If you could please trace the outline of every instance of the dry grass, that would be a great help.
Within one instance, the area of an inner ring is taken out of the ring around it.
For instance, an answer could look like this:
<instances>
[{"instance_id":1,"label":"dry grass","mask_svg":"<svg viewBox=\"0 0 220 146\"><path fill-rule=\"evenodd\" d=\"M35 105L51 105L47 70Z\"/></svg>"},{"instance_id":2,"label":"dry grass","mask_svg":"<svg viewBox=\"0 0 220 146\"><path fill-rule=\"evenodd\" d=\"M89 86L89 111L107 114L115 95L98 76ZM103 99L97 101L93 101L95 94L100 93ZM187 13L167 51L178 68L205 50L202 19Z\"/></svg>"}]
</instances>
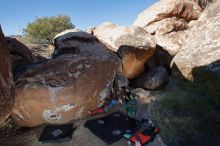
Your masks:
<instances>
[{"instance_id":1,"label":"dry grass","mask_svg":"<svg viewBox=\"0 0 220 146\"><path fill-rule=\"evenodd\" d=\"M190 82L177 77L179 81L178 86L176 90L172 90L166 91L160 96L159 101L151 105L150 110L150 114L153 121L160 127L161 131L161 135L167 145L172 146L215 146L220 145L218 138L220 135L220 123L217 119L220 108L220 79Z\"/></svg>"}]
</instances>

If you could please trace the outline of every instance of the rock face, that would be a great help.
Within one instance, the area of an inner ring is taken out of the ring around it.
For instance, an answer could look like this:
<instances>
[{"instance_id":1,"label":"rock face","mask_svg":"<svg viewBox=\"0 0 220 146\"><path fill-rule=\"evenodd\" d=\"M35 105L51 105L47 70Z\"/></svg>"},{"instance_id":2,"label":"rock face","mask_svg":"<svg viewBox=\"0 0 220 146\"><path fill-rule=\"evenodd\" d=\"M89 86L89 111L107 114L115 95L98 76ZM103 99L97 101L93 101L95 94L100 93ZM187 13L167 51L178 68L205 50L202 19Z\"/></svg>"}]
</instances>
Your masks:
<instances>
[{"instance_id":1,"label":"rock face","mask_svg":"<svg viewBox=\"0 0 220 146\"><path fill-rule=\"evenodd\" d=\"M89 57L91 57L98 56L103 58L111 56L113 53L107 49L105 45L104 45L94 36L90 34L77 29L69 29L71 30L67 30L59 34L54 38L55 50L53 56L61 55L66 54L74 54L93 55ZM101 56L104 55L106 56Z\"/></svg>"},{"instance_id":2,"label":"rock face","mask_svg":"<svg viewBox=\"0 0 220 146\"><path fill-rule=\"evenodd\" d=\"M124 92L124 91L123 87L127 87L129 84L129 82L127 78L123 76L124 75L118 72L115 76L114 83L113 81L113 86L114 96L118 98L119 97L123 96Z\"/></svg>"},{"instance_id":3,"label":"rock face","mask_svg":"<svg viewBox=\"0 0 220 146\"><path fill-rule=\"evenodd\" d=\"M16 97L15 106L12 115L12 119L17 125L22 126L30 127L45 123L64 123L72 120L81 118L87 115L87 111L96 109L101 99L108 97L112 88L113 81L119 65L118 56L109 50L93 36L79 30L69 30L58 35L55 39L56 52L54 58L31 69L22 77L16 82Z\"/></svg>"},{"instance_id":4,"label":"rock face","mask_svg":"<svg viewBox=\"0 0 220 146\"><path fill-rule=\"evenodd\" d=\"M173 58L169 53L169 52L165 50L161 47L157 45L156 50L152 57L149 60L145 66L145 69L148 70L161 66L165 67L170 74L171 72L170 64Z\"/></svg>"},{"instance_id":5,"label":"rock face","mask_svg":"<svg viewBox=\"0 0 220 146\"><path fill-rule=\"evenodd\" d=\"M33 43L28 41L25 37L19 36L13 36L11 37L7 37L6 40L7 43L10 48L11 52L11 54L15 55L22 58L26 62L34 63L38 63L52 58L52 54L54 51L54 46L50 45L45 45Z\"/></svg>"},{"instance_id":6,"label":"rock face","mask_svg":"<svg viewBox=\"0 0 220 146\"><path fill-rule=\"evenodd\" d=\"M197 67L206 66L217 61L219 61L220 57L220 37L219 39L220 33L220 11L219 6L220 8L220 2L216 1L211 4L204 10L199 19L194 26L188 33L188 37L183 46L182 47L181 51L177 54L173 60L173 64L174 62L178 68L185 77L191 79L193 78L192 71L193 69Z\"/></svg>"},{"instance_id":7,"label":"rock face","mask_svg":"<svg viewBox=\"0 0 220 146\"><path fill-rule=\"evenodd\" d=\"M197 3L190 0L183 0L185 1L179 0L162 0L158 2L151 6L147 9L138 15L138 16L134 23L134 26L144 27L150 25L151 23L159 21L165 18L175 17L178 18L183 19L187 21L194 20L198 18L201 11L200 5L199 7L197 4Z\"/></svg>"},{"instance_id":8,"label":"rock face","mask_svg":"<svg viewBox=\"0 0 220 146\"><path fill-rule=\"evenodd\" d=\"M31 52L28 47L15 38L13 38L7 37L6 40L6 42L10 49L10 53L16 55L20 56L26 60L28 62L33 62L33 57Z\"/></svg>"},{"instance_id":9,"label":"rock face","mask_svg":"<svg viewBox=\"0 0 220 146\"><path fill-rule=\"evenodd\" d=\"M150 103L151 98L150 97L150 91L145 90L141 88L137 88L131 91L140 102L141 103L139 104Z\"/></svg>"},{"instance_id":10,"label":"rock face","mask_svg":"<svg viewBox=\"0 0 220 146\"><path fill-rule=\"evenodd\" d=\"M13 73L15 79L21 74L22 74L25 69L25 67L32 64L34 59L32 53L27 46L15 38L6 37L6 42L9 48L10 52L10 56L11 62Z\"/></svg>"},{"instance_id":11,"label":"rock face","mask_svg":"<svg viewBox=\"0 0 220 146\"><path fill-rule=\"evenodd\" d=\"M197 20L200 14L202 9L201 8L198 4L198 2L194 2L193 0L183 0L185 1L179 0L160 0L160 1L156 3L141 13L139 15L135 21L133 26L138 26L143 28L154 36L156 40L157 45L161 46L164 50L168 51L171 56L175 56L181 48L182 45L187 36L186 30L190 29L189 28L189 24L188 24L190 21Z\"/></svg>"},{"instance_id":12,"label":"rock face","mask_svg":"<svg viewBox=\"0 0 220 146\"><path fill-rule=\"evenodd\" d=\"M49 45L33 44L26 44L28 48L29 48L32 53L32 54L34 57L34 63L38 63L52 58L52 55L54 51L54 47L53 45Z\"/></svg>"},{"instance_id":13,"label":"rock face","mask_svg":"<svg viewBox=\"0 0 220 146\"><path fill-rule=\"evenodd\" d=\"M199 6L203 9L210 3L214 1L212 0L192 0L196 2L197 2Z\"/></svg>"},{"instance_id":14,"label":"rock face","mask_svg":"<svg viewBox=\"0 0 220 146\"><path fill-rule=\"evenodd\" d=\"M166 18L160 21L154 22L152 23L147 27L144 28L150 33L153 34L167 34L174 31L185 30L188 28L188 24L184 19L180 19L175 17L170 17L172 18Z\"/></svg>"},{"instance_id":15,"label":"rock face","mask_svg":"<svg viewBox=\"0 0 220 146\"><path fill-rule=\"evenodd\" d=\"M14 90L13 81L13 77L11 69L10 58L9 49L6 44L5 41L3 33L0 25L0 124L2 124L9 116L12 110L14 103Z\"/></svg>"},{"instance_id":16,"label":"rock face","mask_svg":"<svg viewBox=\"0 0 220 146\"><path fill-rule=\"evenodd\" d=\"M167 70L163 67L157 67L142 75L135 80L134 81L134 85L135 87L148 89L155 90L159 89L165 85L168 81L169 77L168 76Z\"/></svg>"},{"instance_id":17,"label":"rock face","mask_svg":"<svg viewBox=\"0 0 220 146\"><path fill-rule=\"evenodd\" d=\"M115 52L117 52L122 61L122 72L127 78L132 79L136 77L142 73L144 69L144 65L147 61L153 54L155 50L156 44L154 38L142 28L134 27L128 27L116 25L109 22L106 22L97 27L94 31L93 29L93 34L101 41L111 50Z\"/></svg>"},{"instance_id":18,"label":"rock face","mask_svg":"<svg viewBox=\"0 0 220 146\"><path fill-rule=\"evenodd\" d=\"M115 77L114 84L114 86L118 89L119 89L123 87L125 87L129 85L129 83L128 79L121 74L122 73L117 73Z\"/></svg>"},{"instance_id":19,"label":"rock face","mask_svg":"<svg viewBox=\"0 0 220 146\"><path fill-rule=\"evenodd\" d=\"M176 32L172 32L168 34L160 35L162 34L155 35L155 37L157 44L158 45L160 46L165 50L172 56L175 56L181 49L182 45L186 39L187 37L187 32L185 31L178 31Z\"/></svg>"}]
</instances>

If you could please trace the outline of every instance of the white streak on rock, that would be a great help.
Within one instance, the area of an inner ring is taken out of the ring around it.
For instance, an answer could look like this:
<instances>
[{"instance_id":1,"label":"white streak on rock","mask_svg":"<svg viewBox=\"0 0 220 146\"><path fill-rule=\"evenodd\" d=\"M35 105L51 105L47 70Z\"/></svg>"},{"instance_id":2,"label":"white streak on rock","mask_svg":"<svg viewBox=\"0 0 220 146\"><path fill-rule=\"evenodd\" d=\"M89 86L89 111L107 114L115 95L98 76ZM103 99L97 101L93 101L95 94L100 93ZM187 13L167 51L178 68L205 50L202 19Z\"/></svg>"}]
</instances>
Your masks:
<instances>
[{"instance_id":1,"label":"white streak on rock","mask_svg":"<svg viewBox=\"0 0 220 146\"><path fill-rule=\"evenodd\" d=\"M67 104L60 106L55 107L57 108L44 110L42 116L45 121L52 123L57 123L61 122L62 116L62 115L58 113L60 112L67 112L72 109L76 107L73 103L68 103L70 104Z\"/></svg>"},{"instance_id":2,"label":"white streak on rock","mask_svg":"<svg viewBox=\"0 0 220 146\"><path fill-rule=\"evenodd\" d=\"M59 98L58 94L59 94L61 89L63 88L61 87L48 87L49 94L51 101L51 102L55 104L57 100L57 98Z\"/></svg>"}]
</instances>

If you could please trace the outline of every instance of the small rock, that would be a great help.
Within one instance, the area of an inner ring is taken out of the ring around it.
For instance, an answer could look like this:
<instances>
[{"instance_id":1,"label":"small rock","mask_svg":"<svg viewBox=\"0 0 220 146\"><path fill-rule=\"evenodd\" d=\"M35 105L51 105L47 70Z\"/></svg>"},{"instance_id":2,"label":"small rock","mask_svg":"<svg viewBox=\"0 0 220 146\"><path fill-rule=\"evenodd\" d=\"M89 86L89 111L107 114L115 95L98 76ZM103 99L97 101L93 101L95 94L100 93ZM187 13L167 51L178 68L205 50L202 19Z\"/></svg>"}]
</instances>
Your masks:
<instances>
[{"instance_id":1,"label":"small rock","mask_svg":"<svg viewBox=\"0 0 220 146\"><path fill-rule=\"evenodd\" d=\"M155 90L160 89L168 82L169 78L166 68L165 68L161 66L156 68L155 68L146 73L142 74L141 76L134 80L133 84L135 87L148 89Z\"/></svg>"}]
</instances>

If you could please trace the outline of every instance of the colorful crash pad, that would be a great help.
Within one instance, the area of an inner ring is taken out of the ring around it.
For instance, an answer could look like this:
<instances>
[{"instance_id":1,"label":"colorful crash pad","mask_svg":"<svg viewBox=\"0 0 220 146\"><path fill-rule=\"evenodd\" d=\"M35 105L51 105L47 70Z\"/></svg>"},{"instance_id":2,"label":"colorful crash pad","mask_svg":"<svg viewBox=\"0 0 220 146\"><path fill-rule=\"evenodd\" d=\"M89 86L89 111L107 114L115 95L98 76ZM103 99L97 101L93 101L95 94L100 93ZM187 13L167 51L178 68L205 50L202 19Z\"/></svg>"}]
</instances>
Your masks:
<instances>
[{"instance_id":1,"label":"colorful crash pad","mask_svg":"<svg viewBox=\"0 0 220 146\"><path fill-rule=\"evenodd\" d=\"M135 131L139 128L140 128L140 121L138 121L134 119L119 111L100 118L95 119L87 121L84 126L87 128L94 134L101 139L106 143L110 145L111 144L117 141L122 138L124 134L129 132L133 133Z\"/></svg>"}]
</instances>

